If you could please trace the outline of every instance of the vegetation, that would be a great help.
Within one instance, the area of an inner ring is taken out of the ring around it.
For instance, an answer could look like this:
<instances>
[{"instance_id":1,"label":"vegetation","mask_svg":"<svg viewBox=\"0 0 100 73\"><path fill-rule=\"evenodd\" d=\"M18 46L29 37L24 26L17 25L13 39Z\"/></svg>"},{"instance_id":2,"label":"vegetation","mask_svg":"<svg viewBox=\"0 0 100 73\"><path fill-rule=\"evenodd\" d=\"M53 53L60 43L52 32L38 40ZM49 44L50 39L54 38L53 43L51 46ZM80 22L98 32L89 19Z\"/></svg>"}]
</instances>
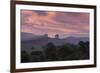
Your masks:
<instances>
[{"instance_id":1,"label":"vegetation","mask_svg":"<svg viewBox=\"0 0 100 73\"><path fill-rule=\"evenodd\" d=\"M21 51L21 62L30 62L30 55L25 51Z\"/></svg>"},{"instance_id":2,"label":"vegetation","mask_svg":"<svg viewBox=\"0 0 100 73\"><path fill-rule=\"evenodd\" d=\"M70 60L82 60L89 59L89 42L88 41L86 42L80 41L79 44L76 45L67 43L59 46L54 45L52 42L47 43L46 45L42 47L43 49L43 51L36 50L36 49L33 45L31 49L32 49L31 53L27 53L26 51L21 51L21 62L25 62L23 63L28 62L38 62L53 61L62 61L67 60L65 61Z\"/></svg>"}]
</instances>

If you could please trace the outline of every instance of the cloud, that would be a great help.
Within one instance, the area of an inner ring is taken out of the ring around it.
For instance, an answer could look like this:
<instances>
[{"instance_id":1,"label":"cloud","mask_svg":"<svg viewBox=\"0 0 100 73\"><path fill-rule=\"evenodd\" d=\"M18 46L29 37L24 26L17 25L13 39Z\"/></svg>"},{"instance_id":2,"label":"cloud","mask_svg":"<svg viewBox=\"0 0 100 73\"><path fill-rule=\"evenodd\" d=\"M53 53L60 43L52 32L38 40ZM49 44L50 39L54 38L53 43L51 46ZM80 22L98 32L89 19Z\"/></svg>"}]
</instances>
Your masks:
<instances>
[{"instance_id":1,"label":"cloud","mask_svg":"<svg viewBox=\"0 0 100 73\"><path fill-rule=\"evenodd\" d=\"M52 36L51 37L55 35L53 34L58 34L62 36L60 37L67 36L88 36L89 34L89 13L83 13L67 12L51 12L41 11L25 10L21 10L21 27L22 25L21 31L24 32L31 32L31 33L39 35L46 34L46 33L50 35L48 36Z\"/></svg>"}]
</instances>

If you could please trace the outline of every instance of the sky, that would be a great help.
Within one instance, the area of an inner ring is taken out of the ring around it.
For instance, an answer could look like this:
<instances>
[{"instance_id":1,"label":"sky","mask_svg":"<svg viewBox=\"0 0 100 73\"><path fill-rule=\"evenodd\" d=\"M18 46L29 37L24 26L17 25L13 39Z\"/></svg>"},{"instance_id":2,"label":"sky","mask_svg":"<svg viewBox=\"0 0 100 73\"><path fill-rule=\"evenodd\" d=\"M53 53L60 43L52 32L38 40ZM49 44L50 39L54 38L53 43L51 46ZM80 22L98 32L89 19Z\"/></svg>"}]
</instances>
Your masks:
<instances>
[{"instance_id":1,"label":"sky","mask_svg":"<svg viewBox=\"0 0 100 73\"><path fill-rule=\"evenodd\" d=\"M53 38L53 36L54 38L57 33L61 39L62 38L63 38L71 36L76 37L89 37L89 13L84 13L80 12L82 13L76 12L64 12L48 11L44 11L28 10L21 10L21 32L24 32L31 33L35 35L41 35L48 34L48 36Z\"/></svg>"}]
</instances>

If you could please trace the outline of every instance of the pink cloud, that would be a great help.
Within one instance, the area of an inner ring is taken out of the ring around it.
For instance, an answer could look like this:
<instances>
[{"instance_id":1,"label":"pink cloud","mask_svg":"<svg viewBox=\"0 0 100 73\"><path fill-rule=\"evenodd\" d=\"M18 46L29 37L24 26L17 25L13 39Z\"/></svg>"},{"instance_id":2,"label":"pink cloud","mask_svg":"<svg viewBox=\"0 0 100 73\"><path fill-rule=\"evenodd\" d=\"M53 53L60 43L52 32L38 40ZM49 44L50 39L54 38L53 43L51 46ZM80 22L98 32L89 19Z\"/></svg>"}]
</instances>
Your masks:
<instances>
[{"instance_id":1,"label":"pink cloud","mask_svg":"<svg viewBox=\"0 0 100 73\"><path fill-rule=\"evenodd\" d=\"M89 34L89 14L87 13L76 13L72 12L74 13L68 12L46 12L45 11L46 15L40 15L36 12L31 10L21 10L21 27L22 25L21 31L24 32L31 32L31 33L39 35L46 34L46 33L50 35L48 36L53 36L55 34L61 34L62 36L64 35L68 35L73 36L73 34L75 35L76 33L79 37L79 35L82 36L80 35L85 36L83 35L88 36ZM39 13L41 13L40 10Z\"/></svg>"}]
</instances>

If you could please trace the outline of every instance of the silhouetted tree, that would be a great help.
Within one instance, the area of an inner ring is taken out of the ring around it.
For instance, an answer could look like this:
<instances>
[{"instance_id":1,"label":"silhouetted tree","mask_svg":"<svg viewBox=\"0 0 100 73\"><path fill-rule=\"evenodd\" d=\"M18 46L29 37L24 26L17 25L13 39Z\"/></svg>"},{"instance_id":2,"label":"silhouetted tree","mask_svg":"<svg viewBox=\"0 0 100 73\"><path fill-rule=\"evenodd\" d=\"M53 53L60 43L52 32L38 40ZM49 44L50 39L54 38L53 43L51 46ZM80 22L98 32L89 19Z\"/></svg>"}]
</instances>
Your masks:
<instances>
[{"instance_id":1,"label":"silhouetted tree","mask_svg":"<svg viewBox=\"0 0 100 73\"><path fill-rule=\"evenodd\" d=\"M67 60L71 58L69 57L73 52L71 45L63 44L65 45L60 46L58 52L59 56L59 60Z\"/></svg>"},{"instance_id":2,"label":"silhouetted tree","mask_svg":"<svg viewBox=\"0 0 100 73\"><path fill-rule=\"evenodd\" d=\"M31 50L35 50L35 48L36 47L32 46Z\"/></svg>"},{"instance_id":3,"label":"silhouetted tree","mask_svg":"<svg viewBox=\"0 0 100 73\"><path fill-rule=\"evenodd\" d=\"M89 51L89 42L87 42L89 41L85 42L86 47L85 51L86 53L86 59L89 59L89 55L90 57L89 53L90 49Z\"/></svg>"},{"instance_id":4,"label":"silhouetted tree","mask_svg":"<svg viewBox=\"0 0 100 73\"><path fill-rule=\"evenodd\" d=\"M32 51L31 54L31 61L34 62L40 62L45 60L45 58L42 52L40 51Z\"/></svg>"},{"instance_id":5,"label":"silhouetted tree","mask_svg":"<svg viewBox=\"0 0 100 73\"><path fill-rule=\"evenodd\" d=\"M30 58L29 54L25 51L21 51L21 62L30 62Z\"/></svg>"},{"instance_id":6,"label":"silhouetted tree","mask_svg":"<svg viewBox=\"0 0 100 73\"><path fill-rule=\"evenodd\" d=\"M51 42L49 43L45 46L45 51L46 59L49 61L53 61L57 60L57 55L56 46L52 43Z\"/></svg>"},{"instance_id":7,"label":"silhouetted tree","mask_svg":"<svg viewBox=\"0 0 100 73\"><path fill-rule=\"evenodd\" d=\"M79 42L80 48L78 49L80 49L82 53L83 59L89 59L89 42L88 41L86 42L81 41Z\"/></svg>"}]
</instances>

